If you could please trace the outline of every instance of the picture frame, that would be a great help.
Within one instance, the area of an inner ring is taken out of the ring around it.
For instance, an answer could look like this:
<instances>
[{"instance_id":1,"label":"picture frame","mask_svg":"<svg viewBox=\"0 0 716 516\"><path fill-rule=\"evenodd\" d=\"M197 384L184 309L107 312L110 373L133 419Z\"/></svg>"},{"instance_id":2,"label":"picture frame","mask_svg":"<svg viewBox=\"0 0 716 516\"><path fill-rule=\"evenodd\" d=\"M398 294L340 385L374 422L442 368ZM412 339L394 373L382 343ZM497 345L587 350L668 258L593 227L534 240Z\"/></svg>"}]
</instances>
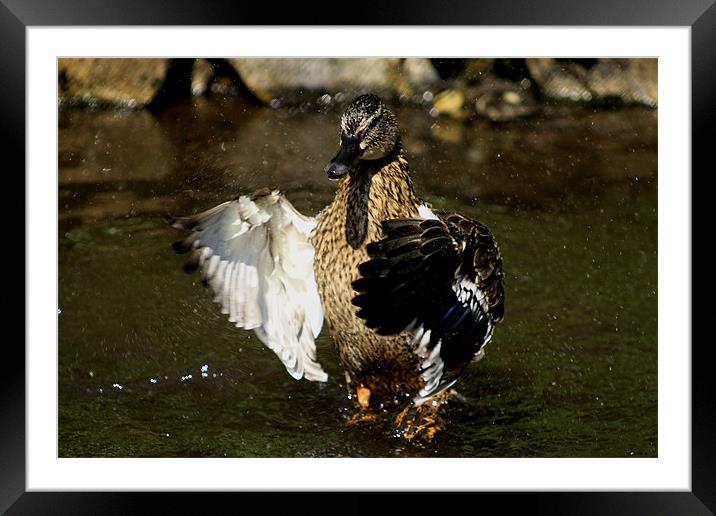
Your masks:
<instances>
[{"instance_id":1,"label":"picture frame","mask_svg":"<svg viewBox=\"0 0 716 516\"><path fill-rule=\"evenodd\" d=\"M548 2L532 7L521 1L510 1L476 6L464 1L446 10L428 2L398 2L372 10L368 4L350 20L320 22L324 24L375 25L553 25L576 26L599 25L678 25L691 27L692 45L692 155L694 167L705 166L706 141L714 107L709 95L716 85L712 66L716 44L716 8L712 0L686 2L678 6L641 1L625 6L619 3L589 8L582 2ZM17 155L19 163L24 163L25 105L25 29L31 26L96 25L232 25L317 24L312 12L301 12L301 6L290 6L278 15L268 7L254 7L245 10L229 2L210 2L203 4L184 2L146 4L134 1L117 2L100 8L90 2L78 0L55 3L44 1L3 1L0 5L0 48L4 48L3 84L8 85L2 108L4 140ZM475 496L507 508L528 507L553 514L656 513L709 514L716 510L716 493L713 486L716 425L714 395L708 383L708 345L692 346L692 492L586 493L533 492L515 496L505 493L475 493L461 497ZM96 493L47 493L25 492L25 356L19 345L6 346L7 363L14 364L13 371L6 376L2 396L3 428L0 461L4 466L0 475L0 510L19 514L41 512L92 512L140 512L147 503L148 494ZM342 503L364 513L371 505L371 498L352 493ZM186 510L188 506L182 496L164 494L159 502L165 508L175 505ZM211 494L203 493L200 498L206 499Z\"/></svg>"}]
</instances>

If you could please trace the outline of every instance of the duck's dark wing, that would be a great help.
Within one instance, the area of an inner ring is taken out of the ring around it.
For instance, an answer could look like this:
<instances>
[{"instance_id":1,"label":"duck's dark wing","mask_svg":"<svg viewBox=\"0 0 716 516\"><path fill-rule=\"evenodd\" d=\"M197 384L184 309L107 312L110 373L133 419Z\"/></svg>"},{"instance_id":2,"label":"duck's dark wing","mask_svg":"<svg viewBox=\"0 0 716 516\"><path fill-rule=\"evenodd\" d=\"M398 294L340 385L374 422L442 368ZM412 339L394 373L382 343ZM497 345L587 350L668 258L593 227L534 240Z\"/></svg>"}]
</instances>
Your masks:
<instances>
[{"instance_id":1,"label":"duck's dark wing","mask_svg":"<svg viewBox=\"0 0 716 516\"><path fill-rule=\"evenodd\" d=\"M225 203L197 215L172 219L168 221L173 227L193 231L186 239L173 245L178 253L191 252L191 259L184 268L189 273L201 266L204 283L214 292L214 299L237 327L254 330L259 339L277 355L293 377L324 382L328 377L316 360L315 338L319 335L323 321L323 312L313 272L314 249L308 237L315 226L315 219L301 215L280 192L266 190Z\"/></svg>"},{"instance_id":2,"label":"duck's dark wing","mask_svg":"<svg viewBox=\"0 0 716 516\"><path fill-rule=\"evenodd\" d=\"M370 259L359 266L361 277L352 284L358 294L352 302L360 308L356 314L365 320L367 326L384 335L413 331L416 350L422 361L421 367L425 385L414 401L418 404L453 384L471 361L482 356L482 347L491 339L494 324L503 319L504 300L502 262L499 250L488 228L476 221L457 215L451 215L441 219L410 219L390 220L383 223L384 238L367 246Z\"/></svg>"}]
</instances>

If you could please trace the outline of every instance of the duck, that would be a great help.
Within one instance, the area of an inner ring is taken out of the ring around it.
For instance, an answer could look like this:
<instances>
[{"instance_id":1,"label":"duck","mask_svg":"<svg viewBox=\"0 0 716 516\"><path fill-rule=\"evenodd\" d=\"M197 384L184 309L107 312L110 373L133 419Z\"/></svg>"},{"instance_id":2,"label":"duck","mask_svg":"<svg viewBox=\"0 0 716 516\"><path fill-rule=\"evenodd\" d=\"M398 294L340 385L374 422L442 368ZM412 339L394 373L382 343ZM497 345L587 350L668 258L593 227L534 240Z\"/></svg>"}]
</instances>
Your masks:
<instances>
[{"instance_id":1,"label":"duck","mask_svg":"<svg viewBox=\"0 0 716 516\"><path fill-rule=\"evenodd\" d=\"M417 196L402 148L397 117L376 94L359 95L347 106L340 119L339 150L323 169L328 179L337 183L334 200L314 217L301 214L279 190L264 189L238 197L196 215L167 218L171 227L191 232L173 245L176 253L191 253L183 269L190 273L201 268L202 282L209 288L224 314L239 328L253 330L260 341L275 353L293 378L325 383L329 377L317 360L316 340L326 322L350 392L362 410L389 401L407 410L444 395L457 382L470 364L484 357L486 344L491 340L494 328L504 318L504 277L500 249L487 226L461 214L438 211Z\"/></svg>"}]
</instances>

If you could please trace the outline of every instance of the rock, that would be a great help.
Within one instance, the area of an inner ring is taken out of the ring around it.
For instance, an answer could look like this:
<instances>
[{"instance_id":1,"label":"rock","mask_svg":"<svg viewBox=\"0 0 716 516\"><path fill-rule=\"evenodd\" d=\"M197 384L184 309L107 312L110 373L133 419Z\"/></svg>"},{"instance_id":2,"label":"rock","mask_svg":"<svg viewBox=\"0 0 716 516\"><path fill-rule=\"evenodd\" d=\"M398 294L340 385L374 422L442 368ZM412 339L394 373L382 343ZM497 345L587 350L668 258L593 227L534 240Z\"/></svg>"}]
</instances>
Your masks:
<instances>
[{"instance_id":1,"label":"rock","mask_svg":"<svg viewBox=\"0 0 716 516\"><path fill-rule=\"evenodd\" d=\"M589 102L594 97L586 84L586 72L582 69L569 63L561 63L551 58L536 58L525 60L531 76L545 96L558 100L565 100Z\"/></svg>"},{"instance_id":2,"label":"rock","mask_svg":"<svg viewBox=\"0 0 716 516\"><path fill-rule=\"evenodd\" d=\"M465 104L465 96L459 89L447 89L437 94L434 98L431 112L434 116L441 115L445 115L457 118L462 118L466 116L463 108Z\"/></svg>"},{"instance_id":3,"label":"rock","mask_svg":"<svg viewBox=\"0 0 716 516\"><path fill-rule=\"evenodd\" d=\"M463 78L469 82L473 83L482 81L487 73L490 71L496 59L476 59L478 58L468 60L466 67L463 73Z\"/></svg>"},{"instance_id":4,"label":"rock","mask_svg":"<svg viewBox=\"0 0 716 516\"><path fill-rule=\"evenodd\" d=\"M653 103L653 107L658 107L658 60L654 58L646 59L638 58L628 59L628 71L632 80L639 84L640 88L642 94L649 99L649 104Z\"/></svg>"},{"instance_id":5,"label":"rock","mask_svg":"<svg viewBox=\"0 0 716 516\"><path fill-rule=\"evenodd\" d=\"M627 104L637 103L656 108L658 101L657 70L657 59L600 59L598 63L587 72L587 84L596 98L601 100L618 99Z\"/></svg>"},{"instance_id":6,"label":"rock","mask_svg":"<svg viewBox=\"0 0 716 516\"><path fill-rule=\"evenodd\" d=\"M403 79L399 85L399 93L409 95L422 94L440 83L441 79L429 59L423 58L408 58L403 61L402 68L402 73L398 74L398 79Z\"/></svg>"},{"instance_id":7,"label":"rock","mask_svg":"<svg viewBox=\"0 0 716 516\"><path fill-rule=\"evenodd\" d=\"M291 105L304 106L318 100L323 107L349 100L360 93L373 92L388 99L400 96L401 102L432 103L431 115L463 119L474 109L479 116L497 122L527 116L539 109L531 93L538 90L546 98L581 102L638 104L656 108L658 102L657 59L513 59L337 58L315 59L248 58L160 59L72 58L59 60L59 97L61 105L73 105L89 107L145 107L158 112L194 95L240 96L250 104ZM445 90L434 96L433 91Z\"/></svg>"},{"instance_id":8,"label":"rock","mask_svg":"<svg viewBox=\"0 0 716 516\"><path fill-rule=\"evenodd\" d=\"M228 60L236 70L250 90L263 102L268 102L272 99L284 95L300 94L313 91L334 94L339 92L370 91L382 94L395 92L396 79L401 69L401 60L396 58L362 58L292 59L270 58L235 58Z\"/></svg>"},{"instance_id":9,"label":"rock","mask_svg":"<svg viewBox=\"0 0 716 516\"><path fill-rule=\"evenodd\" d=\"M655 108L658 104L657 59L620 59L604 58L593 60L581 59L576 61L548 59L527 59L526 63L532 77L544 95L557 100L570 100L603 103L617 101L626 104L639 104Z\"/></svg>"},{"instance_id":10,"label":"rock","mask_svg":"<svg viewBox=\"0 0 716 516\"><path fill-rule=\"evenodd\" d=\"M469 96L475 98L474 107L478 116L496 122L504 122L532 115L538 112L539 106L529 90L529 83L523 81L524 85L518 84L491 77L484 81L476 88L470 90Z\"/></svg>"},{"instance_id":11,"label":"rock","mask_svg":"<svg viewBox=\"0 0 716 516\"><path fill-rule=\"evenodd\" d=\"M197 59L197 60L193 68L192 74L191 91L194 96L198 96L205 95L209 90L210 84L214 74L214 67L205 59Z\"/></svg>"},{"instance_id":12,"label":"rock","mask_svg":"<svg viewBox=\"0 0 716 516\"><path fill-rule=\"evenodd\" d=\"M161 88L169 66L169 59L82 58L61 58L58 63L59 95L61 102L93 107L108 105L135 108L149 104Z\"/></svg>"}]
</instances>

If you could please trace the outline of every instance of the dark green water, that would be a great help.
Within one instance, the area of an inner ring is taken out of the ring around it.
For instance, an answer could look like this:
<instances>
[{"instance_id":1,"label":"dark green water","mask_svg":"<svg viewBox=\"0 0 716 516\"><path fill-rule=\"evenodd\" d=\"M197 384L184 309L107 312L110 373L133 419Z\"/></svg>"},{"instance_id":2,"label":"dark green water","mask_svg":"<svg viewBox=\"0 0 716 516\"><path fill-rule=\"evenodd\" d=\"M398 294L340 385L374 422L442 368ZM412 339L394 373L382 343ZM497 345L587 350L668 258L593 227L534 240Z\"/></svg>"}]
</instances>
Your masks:
<instances>
[{"instance_id":1,"label":"dark green water","mask_svg":"<svg viewBox=\"0 0 716 516\"><path fill-rule=\"evenodd\" d=\"M476 457L653 457L657 455L657 112L642 110L598 111L556 108L541 118L501 125L433 119L417 107L398 109L407 154L420 195L436 207L458 211L488 224L501 245L506 275L506 318L497 328L483 360L471 366L456 387L461 396L449 403L448 428L429 445L417 446L383 433L344 423L353 411L330 338L324 334L318 341L319 360L330 375L327 385L293 380L273 354L249 332L233 328L194 277L185 275L169 245L180 235L162 224L160 214L189 214L263 186L280 187L300 211L314 215L331 200L335 186L321 170L336 151L338 111L245 109L236 102L200 99L157 116L144 112L61 112L59 139L59 453L61 457L224 457L421 456Z\"/></svg>"}]
</instances>

